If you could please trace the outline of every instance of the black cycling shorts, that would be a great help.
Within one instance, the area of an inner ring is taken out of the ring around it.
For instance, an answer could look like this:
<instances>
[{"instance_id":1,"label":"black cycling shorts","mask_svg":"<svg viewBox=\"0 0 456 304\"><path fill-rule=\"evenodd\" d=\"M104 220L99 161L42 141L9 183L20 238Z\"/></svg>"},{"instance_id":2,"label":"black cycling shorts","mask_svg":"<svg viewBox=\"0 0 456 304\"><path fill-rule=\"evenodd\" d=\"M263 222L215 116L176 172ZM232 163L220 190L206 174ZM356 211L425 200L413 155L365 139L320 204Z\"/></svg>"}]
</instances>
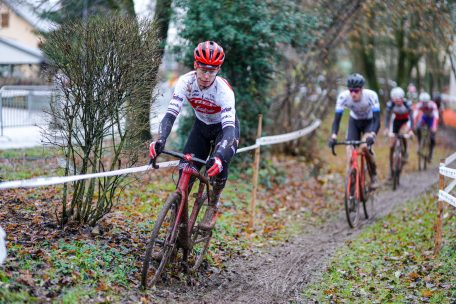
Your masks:
<instances>
[{"instance_id":1,"label":"black cycling shorts","mask_svg":"<svg viewBox=\"0 0 456 304\"><path fill-rule=\"evenodd\" d=\"M399 131L404 124L408 123L409 119L405 119L397 120L399 119L395 119L393 120L392 129L392 133L397 134L399 133Z\"/></svg>"},{"instance_id":2,"label":"black cycling shorts","mask_svg":"<svg viewBox=\"0 0 456 304\"><path fill-rule=\"evenodd\" d=\"M362 133L363 134L369 132L370 129L373 121L373 119L361 119L357 120L353 118L350 116L349 120L347 133L346 138L347 141L357 140L361 140Z\"/></svg>"},{"instance_id":3,"label":"black cycling shorts","mask_svg":"<svg viewBox=\"0 0 456 304\"><path fill-rule=\"evenodd\" d=\"M196 118L191 131L184 148L183 153L186 154L194 154L195 157L205 160L208 158L212 143L215 147L213 151L217 150L217 146L223 138L223 133L221 123L208 125ZM217 175L215 179L220 181L224 185L228 176L228 168L232 158L237 151L240 135L239 121L236 116L235 123L235 142L229 150L224 153L224 158L222 161L223 169L220 174ZM199 170L203 165L195 163L196 166Z\"/></svg>"}]
</instances>

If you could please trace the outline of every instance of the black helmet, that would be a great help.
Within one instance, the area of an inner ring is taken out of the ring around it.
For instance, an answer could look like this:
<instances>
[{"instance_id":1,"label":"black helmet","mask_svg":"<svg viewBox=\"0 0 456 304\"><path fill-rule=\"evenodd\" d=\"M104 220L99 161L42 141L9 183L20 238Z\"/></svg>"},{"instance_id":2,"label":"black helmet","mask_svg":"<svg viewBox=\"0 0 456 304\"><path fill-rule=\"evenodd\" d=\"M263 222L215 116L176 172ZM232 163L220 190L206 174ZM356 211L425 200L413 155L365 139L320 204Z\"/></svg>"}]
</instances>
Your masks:
<instances>
[{"instance_id":1,"label":"black helmet","mask_svg":"<svg viewBox=\"0 0 456 304\"><path fill-rule=\"evenodd\" d=\"M360 74L357 73L350 75L347 80L347 87L350 88L360 88L364 86L365 82L364 77Z\"/></svg>"}]
</instances>

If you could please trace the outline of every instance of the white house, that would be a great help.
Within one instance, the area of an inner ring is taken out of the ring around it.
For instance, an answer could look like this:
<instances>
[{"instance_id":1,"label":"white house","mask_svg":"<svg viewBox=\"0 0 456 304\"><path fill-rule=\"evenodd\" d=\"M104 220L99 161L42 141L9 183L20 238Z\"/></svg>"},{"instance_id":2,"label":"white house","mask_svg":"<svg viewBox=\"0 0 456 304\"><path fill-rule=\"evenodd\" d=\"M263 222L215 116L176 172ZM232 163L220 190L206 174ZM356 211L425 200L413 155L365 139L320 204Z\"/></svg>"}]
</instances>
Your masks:
<instances>
[{"instance_id":1,"label":"white house","mask_svg":"<svg viewBox=\"0 0 456 304\"><path fill-rule=\"evenodd\" d=\"M32 7L23 2L12 0L0 0L0 77L12 77L21 79L38 77L41 65L45 60L39 47L42 37L40 32L47 32L55 27L52 23L42 19L35 13Z\"/></svg>"}]
</instances>

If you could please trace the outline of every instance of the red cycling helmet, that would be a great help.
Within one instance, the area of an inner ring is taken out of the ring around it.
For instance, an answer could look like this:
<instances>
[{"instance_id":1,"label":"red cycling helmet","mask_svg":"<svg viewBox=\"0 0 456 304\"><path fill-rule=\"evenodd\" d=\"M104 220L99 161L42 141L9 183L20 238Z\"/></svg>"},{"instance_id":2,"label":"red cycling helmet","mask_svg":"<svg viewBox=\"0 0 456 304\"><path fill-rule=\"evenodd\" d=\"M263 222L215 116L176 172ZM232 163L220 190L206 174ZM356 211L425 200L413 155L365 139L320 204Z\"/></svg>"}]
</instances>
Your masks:
<instances>
[{"instance_id":1,"label":"red cycling helmet","mask_svg":"<svg viewBox=\"0 0 456 304\"><path fill-rule=\"evenodd\" d=\"M225 56L223 48L214 41L206 41L198 44L194 51L194 58L198 65L202 67L209 68L216 68L222 65L224 61Z\"/></svg>"}]
</instances>

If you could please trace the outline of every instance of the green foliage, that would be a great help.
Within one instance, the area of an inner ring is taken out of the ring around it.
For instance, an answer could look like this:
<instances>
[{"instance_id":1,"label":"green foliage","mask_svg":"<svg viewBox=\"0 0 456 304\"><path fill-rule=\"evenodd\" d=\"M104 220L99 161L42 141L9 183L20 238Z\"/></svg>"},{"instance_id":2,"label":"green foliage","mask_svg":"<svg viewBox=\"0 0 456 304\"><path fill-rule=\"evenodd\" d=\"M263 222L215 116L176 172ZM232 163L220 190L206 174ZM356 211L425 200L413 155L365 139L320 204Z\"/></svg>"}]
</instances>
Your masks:
<instances>
[{"instance_id":1,"label":"green foliage","mask_svg":"<svg viewBox=\"0 0 456 304\"><path fill-rule=\"evenodd\" d=\"M114 11L117 11L125 15L135 16L134 5L133 0L101 0L93 1L83 0L85 1L77 0L59 0L58 3L52 6L52 10L42 12L42 17L50 20L59 24L62 24L71 20L79 20L84 18L84 16L91 16L109 14ZM57 10L54 9L57 5L61 8ZM86 8L84 2L86 2Z\"/></svg>"},{"instance_id":2,"label":"green foliage","mask_svg":"<svg viewBox=\"0 0 456 304\"><path fill-rule=\"evenodd\" d=\"M268 92L269 85L275 73L274 69L281 61L283 57L278 46L282 44L290 44L301 47L307 46L315 37L307 34L310 27L316 25L316 20L302 13L292 1L262 1L258 0L236 1L229 0L217 1L194 1L180 0L177 5L186 11L186 16L183 22L184 27L179 35L190 43L185 48L184 61L188 67L193 67L193 50L197 43L207 40L213 40L222 45L225 51L226 57L222 69L221 75L225 77L232 86L235 93L237 115L241 123L242 143L246 145L254 142L257 125L257 115L262 113L265 118L271 102Z\"/></svg>"},{"instance_id":3,"label":"green foliage","mask_svg":"<svg viewBox=\"0 0 456 304\"><path fill-rule=\"evenodd\" d=\"M328 301L358 303L373 302L377 303L390 302L411 302L452 303L456 300L455 285L456 270L455 239L450 237L456 233L456 226L454 220L450 219L444 222L444 242L441 254L437 259L433 257L434 238L433 227L435 220L435 201L434 196L426 195L425 197L409 203L404 209L390 215L364 231L353 242L349 241L346 246L339 250L329 266L321 281L307 287L304 293L306 297L316 299L320 302Z\"/></svg>"},{"instance_id":4,"label":"green foliage","mask_svg":"<svg viewBox=\"0 0 456 304\"><path fill-rule=\"evenodd\" d=\"M357 70L365 74L371 88L375 89L379 88L377 77L386 77L395 81L404 88L411 81L416 82L418 89L424 88L425 90L442 89L446 63L444 56L453 45L453 24L451 20L453 4L446 2L436 2L408 0L396 1L386 1L370 0L364 2L357 14L355 23L350 34L350 51ZM419 68L418 64L423 58L426 64L426 69ZM389 92L389 87L384 84L383 89ZM378 66L375 62L383 62L384 64ZM422 83L426 78L429 83Z\"/></svg>"}]
</instances>

